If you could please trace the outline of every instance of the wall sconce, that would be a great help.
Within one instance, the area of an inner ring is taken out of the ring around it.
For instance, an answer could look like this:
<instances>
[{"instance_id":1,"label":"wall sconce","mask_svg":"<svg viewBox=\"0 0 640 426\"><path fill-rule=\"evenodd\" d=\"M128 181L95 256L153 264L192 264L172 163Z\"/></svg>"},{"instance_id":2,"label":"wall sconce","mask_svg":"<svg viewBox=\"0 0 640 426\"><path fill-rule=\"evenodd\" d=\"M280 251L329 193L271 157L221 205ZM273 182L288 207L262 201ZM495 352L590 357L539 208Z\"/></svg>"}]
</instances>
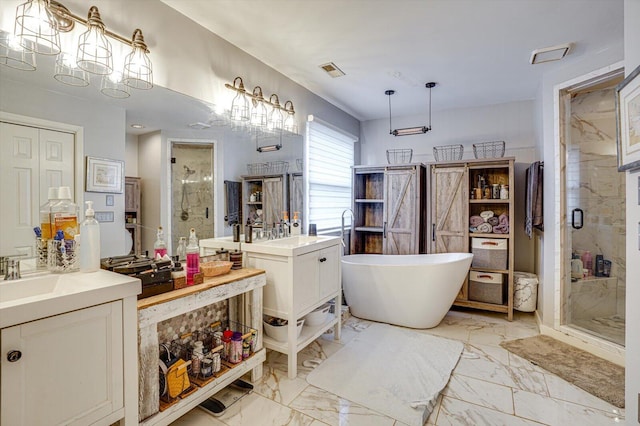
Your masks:
<instances>
[{"instance_id":1,"label":"wall sconce","mask_svg":"<svg viewBox=\"0 0 640 426\"><path fill-rule=\"evenodd\" d=\"M431 130L431 89L437 84L434 82L425 83L425 87L429 89L429 122L428 126L421 126L406 128L396 129L392 130L391 111L391 96L396 92L393 90L386 90L385 93L389 99L389 134L396 136L403 136L410 135L423 134Z\"/></svg>"},{"instance_id":2,"label":"wall sconce","mask_svg":"<svg viewBox=\"0 0 640 426\"><path fill-rule=\"evenodd\" d=\"M59 55L56 61L55 79L65 84L77 86L85 86L89 84L89 73L102 76L109 76L112 81L116 78L113 63L113 54L109 37L131 47L133 51L125 57L123 71L119 72L118 83L137 89L151 89L153 85L152 65L148 55L149 51L139 28L135 30L130 40L106 29L97 7L91 6L86 20L72 13L62 4L53 0L28 0L17 7L14 34L17 44L0 41L0 63L20 69L35 69L35 59L31 66L15 67L16 61L31 64L30 58L20 51L17 46L27 52L48 55ZM70 32L77 23L86 26L88 30L79 36L76 52L72 52L63 49L60 42L60 32ZM17 58L19 54L21 59L13 60L5 60L4 58ZM102 94L111 95L102 90Z\"/></svg>"},{"instance_id":3,"label":"wall sconce","mask_svg":"<svg viewBox=\"0 0 640 426\"><path fill-rule=\"evenodd\" d=\"M283 107L280 103L278 95L272 94L267 101L264 97L261 86L256 86L251 93L247 93L241 77L236 77L232 84L225 84L226 87L237 92L232 102L230 113L230 119L238 121L243 121L247 122L258 130L262 129L274 132L280 132L284 130L290 133L297 134L297 125L295 119L295 112L292 101L286 101ZM249 99L251 99L251 109L249 105ZM244 114L246 104L246 112L248 113Z\"/></svg>"}]
</instances>

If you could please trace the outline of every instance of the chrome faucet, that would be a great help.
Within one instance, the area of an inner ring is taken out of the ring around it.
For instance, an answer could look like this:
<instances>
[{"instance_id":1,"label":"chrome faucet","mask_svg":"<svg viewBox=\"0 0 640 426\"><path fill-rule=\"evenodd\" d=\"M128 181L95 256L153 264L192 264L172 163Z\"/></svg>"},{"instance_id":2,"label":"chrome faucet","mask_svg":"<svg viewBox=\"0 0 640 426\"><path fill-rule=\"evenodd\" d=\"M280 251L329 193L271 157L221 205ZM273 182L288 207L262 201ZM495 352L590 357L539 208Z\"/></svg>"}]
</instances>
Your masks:
<instances>
[{"instance_id":1,"label":"chrome faucet","mask_svg":"<svg viewBox=\"0 0 640 426\"><path fill-rule=\"evenodd\" d=\"M353 226L353 222L355 219L354 213L353 213L352 209L346 209L342 212L341 219L341 242L342 246L346 249L346 245L344 240L345 220L345 213L349 212L351 217L351 226Z\"/></svg>"}]
</instances>

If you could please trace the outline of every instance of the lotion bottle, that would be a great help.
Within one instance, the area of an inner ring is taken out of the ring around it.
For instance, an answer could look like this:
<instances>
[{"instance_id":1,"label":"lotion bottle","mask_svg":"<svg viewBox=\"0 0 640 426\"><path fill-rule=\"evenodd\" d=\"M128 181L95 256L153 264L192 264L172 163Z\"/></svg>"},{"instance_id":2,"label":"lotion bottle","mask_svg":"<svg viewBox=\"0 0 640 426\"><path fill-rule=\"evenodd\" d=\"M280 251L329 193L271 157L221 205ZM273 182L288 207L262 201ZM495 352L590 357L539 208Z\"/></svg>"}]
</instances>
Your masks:
<instances>
[{"instance_id":1,"label":"lotion bottle","mask_svg":"<svg viewBox=\"0 0 640 426\"><path fill-rule=\"evenodd\" d=\"M189 243L186 250L186 255L187 285L193 285L194 281L194 275L199 273L199 249L198 242L194 228L191 228L190 231Z\"/></svg>"},{"instance_id":2,"label":"lotion bottle","mask_svg":"<svg viewBox=\"0 0 640 426\"><path fill-rule=\"evenodd\" d=\"M92 207L93 201L86 201L87 207L85 214L85 219L80 226L80 246L79 250L80 272L94 272L100 269L100 226L95 217L95 213Z\"/></svg>"}]
</instances>

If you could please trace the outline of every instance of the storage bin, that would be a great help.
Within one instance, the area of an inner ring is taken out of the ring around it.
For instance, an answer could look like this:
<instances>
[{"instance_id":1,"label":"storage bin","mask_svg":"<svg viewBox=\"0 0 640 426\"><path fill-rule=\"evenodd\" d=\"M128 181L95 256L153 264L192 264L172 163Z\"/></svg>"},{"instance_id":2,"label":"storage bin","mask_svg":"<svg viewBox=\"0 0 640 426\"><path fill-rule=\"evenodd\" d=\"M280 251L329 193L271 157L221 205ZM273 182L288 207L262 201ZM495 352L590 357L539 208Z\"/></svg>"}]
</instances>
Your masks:
<instances>
[{"instance_id":1,"label":"storage bin","mask_svg":"<svg viewBox=\"0 0 640 426\"><path fill-rule=\"evenodd\" d=\"M477 268L482 268L503 270L507 270L508 260L508 239L478 238L472 238L472 252L474 256L472 262L472 267Z\"/></svg>"},{"instance_id":2,"label":"storage bin","mask_svg":"<svg viewBox=\"0 0 640 426\"><path fill-rule=\"evenodd\" d=\"M532 312L536 310L537 304L538 279L536 274L524 272L516 272L514 274L514 309L524 312Z\"/></svg>"},{"instance_id":3,"label":"storage bin","mask_svg":"<svg viewBox=\"0 0 640 426\"><path fill-rule=\"evenodd\" d=\"M265 317L263 323L264 327L264 331L266 335L280 342L287 342L288 338L287 333L287 321L285 320L273 321L272 318ZM297 326L297 332L296 337L299 337L302 330L303 325L305 321L304 319L299 319L296 324ZM269 322L273 322L278 325L273 325Z\"/></svg>"},{"instance_id":4,"label":"storage bin","mask_svg":"<svg viewBox=\"0 0 640 426\"><path fill-rule=\"evenodd\" d=\"M321 325L326 322L331 307L328 303L311 312L304 317L305 323L309 326L317 326Z\"/></svg>"},{"instance_id":5,"label":"storage bin","mask_svg":"<svg viewBox=\"0 0 640 426\"><path fill-rule=\"evenodd\" d=\"M503 286L503 274L497 273L491 273L476 271L470 271L469 282L469 300L497 304L504 304L505 298L505 286Z\"/></svg>"}]
</instances>

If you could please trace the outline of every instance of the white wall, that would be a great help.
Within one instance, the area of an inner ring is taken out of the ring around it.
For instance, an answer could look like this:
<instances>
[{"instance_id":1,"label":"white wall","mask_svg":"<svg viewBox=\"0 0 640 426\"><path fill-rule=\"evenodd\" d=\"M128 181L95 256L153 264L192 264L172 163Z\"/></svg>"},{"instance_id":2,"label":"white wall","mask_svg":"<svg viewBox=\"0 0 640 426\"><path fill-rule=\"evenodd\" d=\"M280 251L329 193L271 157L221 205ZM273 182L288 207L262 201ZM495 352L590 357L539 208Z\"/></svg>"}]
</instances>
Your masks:
<instances>
[{"instance_id":1,"label":"white wall","mask_svg":"<svg viewBox=\"0 0 640 426\"><path fill-rule=\"evenodd\" d=\"M0 82L2 89L0 100L0 110L12 113L84 127L84 155L112 159L123 159L125 150L125 109L100 105L78 98L54 92L47 92L19 82L9 81L3 78ZM93 201L95 211L114 211L114 222L101 223L101 256L105 257L123 254L125 244L124 211L124 194L114 194L114 206L106 206L105 193L84 192L84 201ZM83 192L84 182L75 190ZM84 217L84 208L80 206L81 216Z\"/></svg>"},{"instance_id":2,"label":"white wall","mask_svg":"<svg viewBox=\"0 0 640 426\"><path fill-rule=\"evenodd\" d=\"M389 122L388 118L363 122L361 128L360 151L360 164L373 165L387 163L386 149L413 148L413 162L434 162L433 146L460 144L464 146L464 158L474 158L472 143L503 140L506 147L505 156L513 156L516 160L515 172L516 184L515 190L516 198L515 208L516 216L512 220L515 232L515 269L519 271L535 272L533 242L527 238L524 232L524 173L529 164L540 158L536 155L535 116L535 101L523 101L472 108L432 111L432 130L425 134L399 137L395 137L389 134ZM391 117L394 128L412 127L428 124L428 117L417 116Z\"/></svg>"},{"instance_id":3,"label":"white wall","mask_svg":"<svg viewBox=\"0 0 640 426\"><path fill-rule=\"evenodd\" d=\"M137 135L126 134L125 143L125 176L138 177L138 139Z\"/></svg>"},{"instance_id":4,"label":"white wall","mask_svg":"<svg viewBox=\"0 0 640 426\"><path fill-rule=\"evenodd\" d=\"M640 285L640 249L638 240L640 232L640 201L638 193L638 187L640 183L640 170L632 173L627 173L626 189L627 193L627 213L626 217L627 229L627 246L626 255L627 275L626 302L626 414L627 425L640 424L638 401L640 390L640 308ZM625 10L624 34L625 74L627 75L640 65L640 4L640 0L625 0L624 6Z\"/></svg>"}]
</instances>

